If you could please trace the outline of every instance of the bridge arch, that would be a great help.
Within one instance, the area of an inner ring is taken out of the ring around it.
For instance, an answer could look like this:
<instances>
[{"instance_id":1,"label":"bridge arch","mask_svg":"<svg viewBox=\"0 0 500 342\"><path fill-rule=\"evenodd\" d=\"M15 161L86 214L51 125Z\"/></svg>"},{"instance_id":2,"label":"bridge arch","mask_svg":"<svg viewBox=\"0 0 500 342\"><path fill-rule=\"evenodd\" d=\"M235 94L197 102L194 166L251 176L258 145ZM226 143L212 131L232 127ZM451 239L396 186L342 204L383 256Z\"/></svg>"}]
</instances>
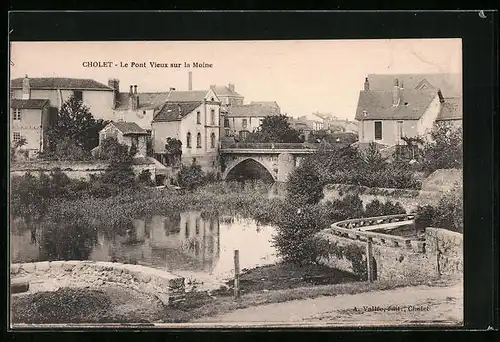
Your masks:
<instances>
[{"instance_id":1,"label":"bridge arch","mask_svg":"<svg viewBox=\"0 0 500 342\"><path fill-rule=\"evenodd\" d=\"M257 163L265 169L269 174L272 177L273 181L277 181L277 176L273 169L268 165L260 160L253 157L242 157L235 160L229 165L228 165L223 173L222 178L224 180L226 180L231 171L235 169L237 166L246 161L252 160L252 161Z\"/></svg>"}]
</instances>

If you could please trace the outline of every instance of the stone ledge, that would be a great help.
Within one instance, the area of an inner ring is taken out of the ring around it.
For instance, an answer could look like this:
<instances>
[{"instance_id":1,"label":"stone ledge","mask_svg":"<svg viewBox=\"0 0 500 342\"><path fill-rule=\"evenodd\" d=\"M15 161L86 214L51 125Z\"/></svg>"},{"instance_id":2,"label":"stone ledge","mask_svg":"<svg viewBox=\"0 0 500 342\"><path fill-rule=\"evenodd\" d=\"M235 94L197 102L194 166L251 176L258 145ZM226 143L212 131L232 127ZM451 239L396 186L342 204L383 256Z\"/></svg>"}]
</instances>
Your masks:
<instances>
[{"instance_id":1,"label":"stone ledge","mask_svg":"<svg viewBox=\"0 0 500 342\"><path fill-rule=\"evenodd\" d=\"M58 279L66 277L70 278L72 283L86 283L97 286L107 283L111 283L130 288L143 293L156 296L166 305L170 304L172 300L176 301L183 300L185 289L184 278L164 271L143 266L109 262L91 261L63 261L41 262L18 264L11 264L10 268L10 272L12 279L18 279L22 277L33 279L39 276L48 276L51 278L57 277Z\"/></svg>"}]
</instances>

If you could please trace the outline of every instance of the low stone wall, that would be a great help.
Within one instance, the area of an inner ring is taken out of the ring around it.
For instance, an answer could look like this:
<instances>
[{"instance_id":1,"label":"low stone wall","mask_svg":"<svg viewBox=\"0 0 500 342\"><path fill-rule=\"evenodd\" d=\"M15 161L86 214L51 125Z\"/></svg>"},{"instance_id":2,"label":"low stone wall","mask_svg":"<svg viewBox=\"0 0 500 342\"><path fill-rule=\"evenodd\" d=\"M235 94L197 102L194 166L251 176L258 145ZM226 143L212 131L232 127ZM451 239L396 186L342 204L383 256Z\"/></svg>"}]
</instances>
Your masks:
<instances>
[{"instance_id":1,"label":"low stone wall","mask_svg":"<svg viewBox=\"0 0 500 342\"><path fill-rule=\"evenodd\" d=\"M143 293L157 297L163 304L168 305L174 302L181 301L185 298L185 289L184 278L169 273L164 271L143 266L108 262L82 261L54 261L50 262L41 262L18 264L11 264L10 271L11 279L24 278L31 282L37 278L48 278L59 279L64 278L70 280L69 286L83 283L92 286L99 286L106 283L125 287Z\"/></svg>"},{"instance_id":2,"label":"low stone wall","mask_svg":"<svg viewBox=\"0 0 500 342\"><path fill-rule=\"evenodd\" d=\"M426 246L427 252L435 254L438 260L439 270L440 274L453 274L463 272L463 234L444 229L428 227L425 232Z\"/></svg>"},{"instance_id":3,"label":"low stone wall","mask_svg":"<svg viewBox=\"0 0 500 342\"><path fill-rule=\"evenodd\" d=\"M463 239L462 234L456 233L444 229L426 228L425 252L420 252L403 247L394 247L373 243L372 248L377 280L389 280L410 278L427 278L445 274L450 275L463 273ZM329 267L335 268L352 273L366 280L367 271L366 266L366 242L336 235L327 229L318 234L321 239L328 242L328 249L320 262Z\"/></svg>"},{"instance_id":4,"label":"low stone wall","mask_svg":"<svg viewBox=\"0 0 500 342\"><path fill-rule=\"evenodd\" d=\"M436 206L442 194L440 192L419 190L380 188L371 188L362 186L339 184L329 184L325 186L323 191L324 195L323 201L331 201L342 198L347 195L358 195L362 201L364 206L375 199L383 203L390 201L394 203L399 202L407 212L412 212L419 206L431 205Z\"/></svg>"},{"instance_id":5,"label":"low stone wall","mask_svg":"<svg viewBox=\"0 0 500 342\"><path fill-rule=\"evenodd\" d=\"M58 168L70 178L75 179L80 179L89 180L91 175L99 174L105 171L108 166L108 163L92 163L76 162L62 161L58 162L54 161L38 161L34 162L28 162L11 165L10 176L21 176L30 171L34 175L38 175L41 173L50 173L54 168ZM139 165L133 165L132 169L137 177L143 170L149 170L151 174L151 179L155 181L156 168L154 164L143 164Z\"/></svg>"}]
</instances>

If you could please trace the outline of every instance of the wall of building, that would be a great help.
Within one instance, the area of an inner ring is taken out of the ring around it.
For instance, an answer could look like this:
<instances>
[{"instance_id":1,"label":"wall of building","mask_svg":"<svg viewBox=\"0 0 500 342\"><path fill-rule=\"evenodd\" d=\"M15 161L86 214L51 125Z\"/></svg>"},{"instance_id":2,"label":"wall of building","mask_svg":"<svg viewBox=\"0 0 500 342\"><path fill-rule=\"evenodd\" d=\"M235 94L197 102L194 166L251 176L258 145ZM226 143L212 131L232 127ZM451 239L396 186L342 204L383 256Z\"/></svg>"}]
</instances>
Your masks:
<instances>
[{"instance_id":1,"label":"wall of building","mask_svg":"<svg viewBox=\"0 0 500 342\"><path fill-rule=\"evenodd\" d=\"M175 121L171 122L154 122L152 125L152 135L153 149L155 153L161 153L165 151L166 138L172 138L181 140L183 147L186 143L185 135L184 137L180 137L180 121Z\"/></svg>"},{"instance_id":2,"label":"wall of building","mask_svg":"<svg viewBox=\"0 0 500 342\"><path fill-rule=\"evenodd\" d=\"M358 125L359 131L359 141L362 143L376 142L388 145L394 145L398 143L403 143L403 141L399 139L397 120L361 120ZM403 136L414 137L418 134L418 130L419 124L417 120L403 120ZM377 121L382 122L382 140L375 140L375 122Z\"/></svg>"},{"instance_id":3,"label":"wall of building","mask_svg":"<svg viewBox=\"0 0 500 342\"><path fill-rule=\"evenodd\" d=\"M240 131L245 131L252 132L258 129L260 126L264 117L229 117L229 124L230 132L234 135L238 136ZM246 119L246 126L243 124Z\"/></svg>"},{"instance_id":4,"label":"wall of building","mask_svg":"<svg viewBox=\"0 0 500 342\"><path fill-rule=\"evenodd\" d=\"M83 90L83 103L88 106L95 119L113 120L114 91L96 90ZM57 90L53 90L31 89L31 99L50 99L50 106L60 108L62 104L73 94L73 90L61 90L62 98ZM13 94L14 98L22 98L22 89L16 89Z\"/></svg>"},{"instance_id":5,"label":"wall of building","mask_svg":"<svg viewBox=\"0 0 500 342\"><path fill-rule=\"evenodd\" d=\"M37 109L21 109L21 120L13 120L14 109L10 108L10 140L13 141L14 136L14 132L19 132L22 138L26 139L27 144L21 147L21 149L39 151L43 150L43 136L42 132L44 123L48 116L47 110Z\"/></svg>"},{"instance_id":6,"label":"wall of building","mask_svg":"<svg viewBox=\"0 0 500 342\"><path fill-rule=\"evenodd\" d=\"M10 274L12 279L21 278L30 282L39 281L40 279L63 278L71 279L69 283L71 287L78 287L87 285L96 286L101 286L105 284L123 286L158 298L165 306L185 299L185 283L184 278L172 274L165 271L143 266L108 262L82 261L52 261L50 262L41 262L18 264L12 264L10 267Z\"/></svg>"},{"instance_id":7,"label":"wall of building","mask_svg":"<svg viewBox=\"0 0 500 342\"><path fill-rule=\"evenodd\" d=\"M432 130L433 126L440 111L441 107L439 96L436 95L418 122L417 128L417 135L423 135L431 130Z\"/></svg>"},{"instance_id":8,"label":"wall of building","mask_svg":"<svg viewBox=\"0 0 500 342\"><path fill-rule=\"evenodd\" d=\"M154 114L154 109L139 109L135 111L131 110L113 110L113 121L120 121L120 120L128 122L134 122L142 128L148 130L152 130L152 122Z\"/></svg>"}]
</instances>

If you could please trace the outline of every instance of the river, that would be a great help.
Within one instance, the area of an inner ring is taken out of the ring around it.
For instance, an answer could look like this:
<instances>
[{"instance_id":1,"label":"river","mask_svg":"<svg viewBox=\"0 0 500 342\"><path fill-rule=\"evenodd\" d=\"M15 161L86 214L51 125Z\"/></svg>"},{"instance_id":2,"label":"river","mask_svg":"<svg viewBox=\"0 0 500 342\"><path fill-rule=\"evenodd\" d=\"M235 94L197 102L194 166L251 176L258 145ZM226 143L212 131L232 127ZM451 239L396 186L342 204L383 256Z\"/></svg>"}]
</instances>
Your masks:
<instances>
[{"instance_id":1,"label":"river","mask_svg":"<svg viewBox=\"0 0 500 342\"><path fill-rule=\"evenodd\" d=\"M205 217L198 211L187 211L179 213L164 215L156 215L132 221L124 234L110 234L98 230L87 237L79 233L76 238L74 233L62 234L52 234L41 227L36 232L29 229L20 221L13 221L11 231L10 254L12 263L64 259L77 259L101 261L111 261L136 264L162 269L186 278L188 284L197 284L198 288L215 288L234 275L234 250L239 250L241 269L271 264L277 261L276 254L271 242L275 230L273 226L259 225L253 220L235 216Z\"/></svg>"}]
</instances>

